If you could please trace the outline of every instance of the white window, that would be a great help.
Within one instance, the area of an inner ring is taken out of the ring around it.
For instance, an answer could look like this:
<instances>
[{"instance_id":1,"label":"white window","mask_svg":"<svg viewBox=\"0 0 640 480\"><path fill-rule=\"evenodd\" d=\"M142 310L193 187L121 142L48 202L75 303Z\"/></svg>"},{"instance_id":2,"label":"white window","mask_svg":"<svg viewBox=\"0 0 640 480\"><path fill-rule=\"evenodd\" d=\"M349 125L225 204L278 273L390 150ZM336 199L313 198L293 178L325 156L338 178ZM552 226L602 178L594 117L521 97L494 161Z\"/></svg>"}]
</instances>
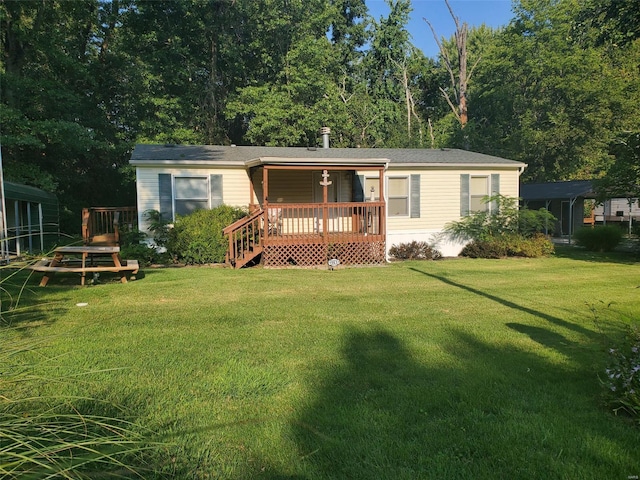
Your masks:
<instances>
[{"instance_id":1,"label":"white window","mask_svg":"<svg viewBox=\"0 0 640 480\"><path fill-rule=\"evenodd\" d=\"M390 177L388 180L388 185L387 189L388 193L388 212L389 216L409 216L409 177Z\"/></svg>"},{"instance_id":2,"label":"white window","mask_svg":"<svg viewBox=\"0 0 640 480\"><path fill-rule=\"evenodd\" d=\"M471 213L476 212L488 211L490 207L489 203L486 203L486 198L489 194L489 176L470 176L469 193L469 210Z\"/></svg>"},{"instance_id":3,"label":"white window","mask_svg":"<svg viewBox=\"0 0 640 480\"><path fill-rule=\"evenodd\" d=\"M182 215L190 214L196 210L209 208L209 186L208 177L204 176L184 176L182 177L174 177L174 208L175 214Z\"/></svg>"}]
</instances>

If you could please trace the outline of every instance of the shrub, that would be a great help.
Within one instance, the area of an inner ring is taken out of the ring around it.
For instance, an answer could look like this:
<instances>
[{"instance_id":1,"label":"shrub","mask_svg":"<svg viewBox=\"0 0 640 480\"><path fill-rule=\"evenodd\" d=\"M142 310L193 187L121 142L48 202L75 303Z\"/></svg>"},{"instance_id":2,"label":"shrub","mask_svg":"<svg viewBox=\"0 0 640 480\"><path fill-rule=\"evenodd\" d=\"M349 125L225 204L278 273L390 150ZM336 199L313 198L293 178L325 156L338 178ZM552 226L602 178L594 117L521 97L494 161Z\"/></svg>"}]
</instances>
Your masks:
<instances>
[{"instance_id":1,"label":"shrub","mask_svg":"<svg viewBox=\"0 0 640 480\"><path fill-rule=\"evenodd\" d=\"M483 202L496 205L492 212L484 211L475 212L457 222L451 222L445 226L445 230L452 238L464 241L483 241L509 234L519 234L525 237L530 237L545 230L555 224L556 219L547 209L530 210L525 207L519 208L516 199L499 195L486 197Z\"/></svg>"},{"instance_id":2,"label":"shrub","mask_svg":"<svg viewBox=\"0 0 640 480\"><path fill-rule=\"evenodd\" d=\"M502 242L495 238L493 239L473 241L467 244L460 253L460 256L472 258L485 258L492 259L503 258L507 256L507 250Z\"/></svg>"},{"instance_id":3,"label":"shrub","mask_svg":"<svg viewBox=\"0 0 640 480\"><path fill-rule=\"evenodd\" d=\"M548 256L554 253L555 249L552 241L545 235L539 233L529 237L518 235L510 236L507 240L508 256L515 256L533 258Z\"/></svg>"},{"instance_id":4,"label":"shrub","mask_svg":"<svg viewBox=\"0 0 640 480\"><path fill-rule=\"evenodd\" d=\"M576 230L574 237L577 244L584 247L590 251L595 251L604 252L613 250L620 242L622 238L622 230L617 226L608 225L604 226L597 226L593 228L585 227Z\"/></svg>"},{"instance_id":5,"label":"shrub","mask_svg":"<svg viewBox=\"0 0 640 480\"><path fill-rule=\"evenodd\" d=\"M442 258L442 256L440 252L426 242L413 241L411 242L392 246L389 251L389 255L396 260L436 260Z\"/></svg>"},{"instance_id":6,"label":"shrub","mask_svg":"<svg viewBox=\"0 0 640 480\"><path fill-rule=\"evenodd\" d=\"M609 363L605 371L607 377L603 382L606 388L607 403L617 412L621 410L636 418L640 423L640 330L637 326L629 325L624 338L621 343L608 349L609 357Z\"/></svg>"},{"instance_id":7,"label":"shrub","mask_svg":"<svg viewBox=\"0 0 640 480\"><path fill-rule=\"evenodd\" d=\"M224 228L246 215L246 210L224 205L209 210L198 210L187 216L179 216L174 223L174 227L170 230L167 245L168 252L178 260L188 264L222 263L225 259L228 243L222 232Z\"/></svg>"},{"instance_id":8,"label":"shrub","mask_svg":"<svg viewBox=\"0 0 640 480\"><path fill-rule=\"evenodd\" d=\"M147 236L136 228L131 230L122 230L120 238L120 252L122 257L126 259L133 259L137 260L141 266L147 266L153 264L159 264L170 263L171 259L168 254L160 252L156 245L150 245L146 242Z\"/></svg>"},{"instance_id":9,"label":"shrub","mask_svg":"<svg viewBox=\"0 0 640 480\"><path fill-rule=\"evenodd\" d=\"M555 249L553 244L545 235L539 234L529 237L518 234L504 234L506 235L495 236L482 240L473 241L465 246L459 255L472 258L489 258L493 259L509 257L509 256L535 258L546 256L553 254Z\"/></svg>"}]
</instances>

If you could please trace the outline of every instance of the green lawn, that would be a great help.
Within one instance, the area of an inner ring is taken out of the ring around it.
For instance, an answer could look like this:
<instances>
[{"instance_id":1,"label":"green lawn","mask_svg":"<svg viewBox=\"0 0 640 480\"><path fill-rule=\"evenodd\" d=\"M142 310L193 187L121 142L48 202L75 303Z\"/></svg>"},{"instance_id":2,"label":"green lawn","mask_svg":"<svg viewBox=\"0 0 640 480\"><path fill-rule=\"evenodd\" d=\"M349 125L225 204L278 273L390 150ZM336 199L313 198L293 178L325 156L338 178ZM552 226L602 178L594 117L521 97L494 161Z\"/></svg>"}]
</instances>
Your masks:
<instances>
[{"instance_id":1,"label":"green lawn","mask_svg":"<svg viewBox=\"0 0 640 480\"><path fill-rule=\"evenodd\" d=\"M382 479L625 479L640 475L640 427L604 408L599 378L605 365L607 344L600 328L615 337L622 317L640 319L640 264L628 256L577 254L562 249L555 258L495 260L454 259L435 262L408 262L381 267L337 270L184 268L148 269L135 281L124 284L113 282L80 288L76 278L65 282L55 277L46 288L37 288L39 278L31 278L24 300L42 305L12 320L18 329L4 334L47 342L38 352L36 373L50 377L92 372L71 380L39 384L36 393L96 397L124 407L133 421L157 434L149 438L171 444L152 458L159 478ZM595 306L601 325L597 326L590 306Z\"/></svg>"}]
</instances>

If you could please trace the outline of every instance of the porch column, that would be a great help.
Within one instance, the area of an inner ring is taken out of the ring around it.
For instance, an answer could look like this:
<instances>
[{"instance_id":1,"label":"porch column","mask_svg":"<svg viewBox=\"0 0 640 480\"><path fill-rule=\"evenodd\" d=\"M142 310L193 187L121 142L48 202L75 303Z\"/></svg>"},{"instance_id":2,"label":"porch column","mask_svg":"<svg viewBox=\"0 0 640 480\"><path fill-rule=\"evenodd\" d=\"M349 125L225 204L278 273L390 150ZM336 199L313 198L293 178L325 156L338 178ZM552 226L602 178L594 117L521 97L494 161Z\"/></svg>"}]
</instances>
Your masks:
<instances>
[{"instance_id":1,"label":"porch column","mask_svg":"<svg viewBox=\"0 0 640 480\"><path fill-rule=\"evenodd\" d=\"M379 200L385 208L380 207L379 233L384 232L386 237L386 205L384 188L385 180L385 171L383 167L379 167Z\"/></svg>"},{"instance_id":2,"label":"porch column","mask_svg":"<svg viewBox=\"0 0 640 480\"><path fill-rule=\"evenodd\" d=\"M322 209L323 213L323 238L325 243L328 243L328 237L329 239L328 230L328 187L333 182L328 180L329 176L328 170L324 169L322 174L323 180L319 183L323 188L323 205Z\"/></svg>"},{"instance_id":3,"label":"porch column","mask_svg":"<svg viewBox=\"0 0 640 480\"><path fill-rule=\"evenodd\" d=\"M265 165L263 169L263 204L266 212L266 208L268 201L268 167Z\"/></svg>"},{"instance_id":4,"label":"porch column","mask_svg":"<svg viewBox=\"0 0 640 480\"><path fill-rule=\"evenodd\" d=\"M249 174L249 182L250 192L249 211L250 215L255 209L254 199L255 197L255 191L252 176L250 171Z\"/></svg>"}]
</instances>

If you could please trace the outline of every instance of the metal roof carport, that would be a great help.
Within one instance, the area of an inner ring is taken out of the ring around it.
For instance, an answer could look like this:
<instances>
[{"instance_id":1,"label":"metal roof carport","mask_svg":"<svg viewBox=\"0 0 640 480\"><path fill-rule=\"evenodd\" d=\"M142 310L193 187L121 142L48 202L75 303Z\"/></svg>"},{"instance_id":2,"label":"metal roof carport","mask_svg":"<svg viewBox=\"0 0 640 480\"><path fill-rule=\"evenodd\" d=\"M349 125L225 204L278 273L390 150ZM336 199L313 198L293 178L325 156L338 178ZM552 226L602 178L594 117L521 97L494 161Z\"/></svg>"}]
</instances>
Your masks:
<instances>
[{"instance_id":1,"label":"metal roof carport","mask_svg":"<svg viewBox=\"0 0 640 480\"><path fill-rule=\"evenodd\" d=\"M544 207L557 217L559 212L560 219L561 234L564 234L563 227L563 214L562 203L567 202L569 207L568 210L568 227L567 231L570 243L574 230L576 219L580 219L580 225L582 225L584 208L583 202L577 203L578 199L591 199L595 198L592 181L586 180L578 180L576 181L553 182L530 184L524 184L520 186L520 192L521 198L525 205L544 202Z\"/></svg>"},{"instance_id":2,"label":"metal roof carport","mask_svg":"<svg viewBox=\"0 0 640 480\"><path fill-rule=\"evenodd\" d=\"M4 199L4 210L6 217L6 224L2 226L1 242L2 258L7 260L9 256L19 256L25 251L32 253L45 251L59 241L59 205L57 197L53 194L31 186L4 181L3 185ZM3 237L7 231L7 238ZM2 220L2 215L0 215L0 223Z\"/></svg>"}]
</instances>

